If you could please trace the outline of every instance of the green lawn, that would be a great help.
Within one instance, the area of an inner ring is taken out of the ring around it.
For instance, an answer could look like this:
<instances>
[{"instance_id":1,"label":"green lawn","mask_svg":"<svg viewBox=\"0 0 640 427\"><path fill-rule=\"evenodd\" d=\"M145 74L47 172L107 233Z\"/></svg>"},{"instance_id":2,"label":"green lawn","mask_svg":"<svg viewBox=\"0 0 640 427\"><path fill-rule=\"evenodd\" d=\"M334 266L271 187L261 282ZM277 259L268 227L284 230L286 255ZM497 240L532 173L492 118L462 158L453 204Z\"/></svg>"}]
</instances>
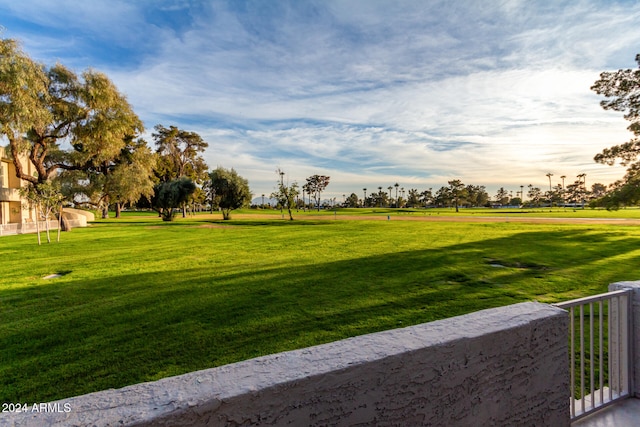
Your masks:
<instances>
[{"instance_id":1,"label":"green lawn","mask_svg":"<svg viewBox=\"0 0 640 427\"><path fill-rule=\"evenodd\" d=\"M603 292L611 281L640 279L640 227L629 226L493 223L482 224L403 221L340 221L299 220L293 222L260 218L222 222L203 216L163 224L157 217L137 214L117 220L99 221L88 228L63 233L61 242L37 246L34 235L0 237L2 268L0 279L0 401L29 403L51 400L207 368L262 355L321 343L370 332L405 326L527 300L552 302ZM61 278L46 280L42 277L54 273L63 273Z\"/></svg>"},{"instance_id":2,"label":"green lawn","mask_svg":"<svg viewBox=\"0 0 640 427\"><path fill-rule=\"evenodd\" d=\"M563 207L545 208L460 208L458 213L454 208L386 208L341 208L301 211L293 211L294 219L303 219L309 216L324 216L328 217L353 216L381 217L430 216L456 216L460 217L471 216L481 216L531 218L615 218L640 219L640 208L636 207L623 208L616 211L608 211L602 208L592 209L588 207L584 208ZM283 213L287 219L288 213L272 209L245 209L233 212L237 214L262 215L269 215L275 218L281 218ZM147 215L145 212L137 214Z\"/></svg>"}]
</instances>

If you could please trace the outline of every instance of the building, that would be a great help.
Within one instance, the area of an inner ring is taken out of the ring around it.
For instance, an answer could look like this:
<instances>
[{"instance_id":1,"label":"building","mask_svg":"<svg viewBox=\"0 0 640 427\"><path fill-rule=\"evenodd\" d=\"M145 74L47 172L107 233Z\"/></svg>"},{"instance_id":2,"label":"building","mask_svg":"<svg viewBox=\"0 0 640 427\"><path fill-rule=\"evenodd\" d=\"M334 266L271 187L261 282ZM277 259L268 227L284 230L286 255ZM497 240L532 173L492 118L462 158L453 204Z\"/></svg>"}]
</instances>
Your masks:
<instances>
[{"instance_id":1,"label":"building","mask_svg":"<svg viewBox=\"0 0 640 427\"><path fill-rule=\"evenodd\" d=\"M30 209L19 194L19 189L27 184L26 182L16 176L16 169L9 152L6 148L0 146L0 225L13 224L21 224L27 222L33 222L36 218L36 214L34 209ZM33 167L27 159L21 160L24 170L28 173L33 173Z\"/></svg>"}]
</instances>

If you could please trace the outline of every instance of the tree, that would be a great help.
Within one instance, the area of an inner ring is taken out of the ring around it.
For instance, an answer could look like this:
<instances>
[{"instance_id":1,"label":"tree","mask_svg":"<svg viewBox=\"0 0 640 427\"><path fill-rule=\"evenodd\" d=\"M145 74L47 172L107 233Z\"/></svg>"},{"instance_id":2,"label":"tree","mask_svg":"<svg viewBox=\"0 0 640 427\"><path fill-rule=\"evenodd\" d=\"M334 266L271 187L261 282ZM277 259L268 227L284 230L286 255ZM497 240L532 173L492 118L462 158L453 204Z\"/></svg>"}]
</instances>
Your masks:
<instances>
[{"instance_id":1,"label":"tree","mask_svg":"<svg viewBox=\"0 0 640 427\"><path fill-rule=\"evenodd\" d=\"M289 219L293 222L292 210L292 206L294 206L296 197L299 195L299 190L297 182L293 182L292 184L286 183L285 185L284 178L285 173L279 168L275 171L279 175L278 186L278 190L270 195L271 197L277 199L281 207L288 209Z\"/></svg>"},{"instance_id":2,"label":"tree","mask_svg":"<svg viewBox=\"0 0 640 427\"><path fill-rule=\"evenodd\" d=\"M618 186L623 185L623 180L619 180L610 185L609 189L604 184L598 183L594 183L591 187L591 195L589 203L590 207L603 206L610 210L620 209L619 208L621 204L625 204L629 202L634 203L638 200L638 196L629 195L625 195L625 197L620 198L620 194L616 194L618 190ZM627 187L628 189L632 189L634 187ZM640 187L636 188L640 189Z\"/></svg>"},{"instance_id":3,"label":"tree","mask_svg":"<svg viewBox=\"0 0 640 427\"><path fill-rule=\"evenodd\" d=\"M591 187L591 194L592 198L600 198L605 196L607 192L607 188L604 184L598 183L594 183Z\"/></svg>"},{"instance_id":4,"label":"tree","mask_svg":"<svg viewBox=\"0 0 640 427\"><path fill-rule=\"evenodd\" d=\"M433 197L433 204L438 207L450 207L452 199L451 192L449 187L444 187L444 186L438 189Z\"/></svg>"},{"instance_id":5,"label":"tree","mask_svg":"<svg viewBox=\"0 0 640 427\"><path fill-rule=\"evenodd\" d=\"M354 193L350 193L352 194L348 196L345 201L345 207L352 208L357 208L359 205L359 201L358 196Z\"/></svg>"},{"instance_id":6,"label":"tree","mask_svg":"<svg viewBox=\"0 0 640 427\"><path fill-rule=\"evenodd\" d=\"M502 187L500 187L500 188L497 192L495 198L496 203L497 203L501 205L505 205L508 203L509 199L509 195L507 191Z\"/></svg>"},{"instance_id":7,"label":"tree","mask_svg":"<svg viewBox=\"0 0 640 427\"><path fill-rule=\"evenodd\" d=\"M175 209L181 207L195 190L196 186L194 182L188 178L184 177L177 179L158 183L154 188L154 195L152 199L152 205L160 214L164 221L173 221L175 213Z\"/></svg>"},{"instance_id":8,"label":"tree","mask_svg":"<svg viewBox=\"0 0 640 427\"><path fill-rule=\"evenodd\" d=\"M448 181L450 194L455 206L456 212L459 212L459 207L461 200L465 198L467 194L466 188L465 187L461 180L452 180Z\"/></svg>"},{"instance_id":9,"label":"tree","mask_svg":"<svg viewBox=\"0 0 640 427\"><path fill-rule=\"evenodd\" d=\"M432 192L432 188L428 188L430 189L424 191L420 193L420 201L422 202L423 206L427 207L433 204L435 204L434 197Z\"/></svg>"},{"instance_id":10,"label":"tree","mask_svg":"<svg viewBox=\"0 0 640 427\"><path fill-rule=\"evenodd\" d=\"M640 202L640 174L634 173L610 185L610 191L599 199L591 202L591 206L603 206L609 210L617 210L622 206L633 205Z\"/></svg>"},{"instance_id":11,"label":"tree","mask_svg":"<svg viewBox=\"0 0 640 427\"><path fill-rule=\"evenodd\" d=\"M485 206L489 204L489 196L484 186L472 185L467 185L465 190L466 192L466 197L467 205L476 207Z\"/></svg>"},{"instance_id":12,"label":"tree","mask_svg":"<svg viewBox=\"0 0 640 427\"><path fill-rule=\"evenodd\" d=\"M122 155L108 166L105 165L104 176L105 183L102 190L105 209L111 203L115 203L116 213L116 218L119 218L122 206L127 203L135 203L143 196L148 198L152 197L154 185L153 178L153 170L156 164L154 156L144 142L127 147L132 150L130 151L126 148L122 150Z\"/></svg>"},{"instance_id":13,"label":"tree","mask_svg":"<svg viewBox=\"0 0 640 427\"><path fill-rule=\"evenodd\" d=\"M558 184L551 189L547 194L547 198L549 201L551 207L555 205L558 206L561 204L564 204L564 191L561 184Z\"/></svg>"},{"instance_id":14,"label":"tree","mask_svg":"<svg viewBox=\"0 0 640 427\"><path fill-rule=\"evenodd\" d=\"M211 188L215 196L214 200L222 210L224 220L229 220L231 211L242 207L249 204L251 200L251 193L249 187L248 181L237 174L233 168L229 170L219 167L213 171L209 175L211 182Z\"/></svg>"},{"instance_id":15,"label":"tree","mask_svg":"<svg viewBox=\"0 0 640 427\"><path fill-rule=\"evenodd\" d=\"M127 139L142 132L144 126L124 97L104 74L93 70L86 70L80 77L59 63L50 68L35 62L21 51L16 41L3 38L0 42L0 132L8 139L18 177L33 184L42 184L47 182L62 170L86 170L118 156ZM21 155L28 157L36 174L24 170L18 159Z\"/></svg>"},{"instance_id":16,"label":"tree","mask_svg":"<svg viewBox=\"0 0 640 427\"><path fill-rule=\"evenodd\" d=\"M128 203L134 204L141 198L151 199L154 189L154 170L156 163L156 156L142 139L134 140L128 137L118 156L90 166L83 171L64 171L59 178L64 182L63 191L68 198L72 200L80 197L84 200L88 199L90 203L102 210L102 218L108 218L108 209L111 204L115 205L116 215L119 219L122 206Z\"/></svg>"},{"instance_id":17,"label":"tree","mask_svg":"<svg viewBox=\"0 0 640 427\"><path fill-rule=\"evenodd\" d=\"M158 165L156 169L156 173L160 181L168 181L183 177L188 177L197 184L203 184L207 177L208 166L201 155L209 145L203 140L199 134L179 129L173 125L167 128L159 124L154 127L155 131L152 135L156 143L158 156ZM182 212L184 218L186 215L186 210L187 200L182 206Z\"/></svg>"},{"instance_id":18,"label":"tree","mask_svg":"<svg viewBox=\"0 0 640 427\"><path fill-rule=\"evenodd\" d=\"M315 200L318 211L320 210L320 206L321 194L326 188L330 181L330 176L318 175L316 174L306 179L307 184L306 185L307 191L310 196L313 195Z\"/></svg>"},{"instance_id":19,"label":"tree","mask_svg":"<svg viewBox=\"0 0 640 427\"><path fill-rule=\"evenodd\" d=\"M382 187L378 187L380 192L371 194L369 200L372 202L368 203L372 206L375 206L382 207L386 205L388 201L388 196L386 192L382 191Z\"/></svg>"},{"instance_id":20,"label":"tree","mask_svg":"<svg viewBox=\"0 0 640 427\"><path fill-rule=\"evenodd\" d=\"M528 199L529 197L529 201L528 203L532 206L536 207L540 206L543 195L541 189L538 187L533 187L530 183L529 188L529 190L527 194Z\"/></svg>"},{"instance_id":21,"label":"tree","mask_svg":"<svg viewBox=\"0 0 640 427\"><path fill-rule=\"evenodd\" d=\"M417 189L409 189L408 194L406 205L411 208L420 206L420 195Z\"/></svg>"},{"instance_id":22,"label":"tree","mask_svg":"<svg viewBox=\"0 0 640 427\"><path fill-rule=\"evenodd\" d=\"M613 165L618 161L624 166L628 167L625 175L622 180L614 185L610 199L610 208L615 208L623 204L637 202L637 193L640 193L640 164L637 159L640 154L640 69L622 69L612 72L602 72L599 78L590 89L606 98L599 103L603 109L624 112L624 118L631 123L627 128L633 135L632 139L625 143L607 148L593 158L598 163ZM635 58L636 63L640 66L640 53ZM586 179L582 179L586 188Z\"/></svg>"},{"instance_id":23,"label":"tree","mask_svg":"<svg viewBox=\"0 0 640 427\"><path fill-rule=\"evenodd\" d=\"M396 182L394 185L395 189L395 206L393 206L397 208L399 207L398 198L398 193L399 183Z\"/></svg>"},{"instance_id":24,"label":"tree","mask_svg":"<svg viewBox=\"0 0 640 427\"><path fill-rule=\"evenodd\" d=\"M41 219L45 222L46 234L48 243L51 243L49 221L52 217L53 213L57 211L61 203L64 198L57 183L47 182L42 183L30 183L26 186L20 189L21 196L25 198L30 206L35 208L39 218L36 219L37 238L39 246L41 243L39 221ZM61 211L58 211L58 215L61 216Z\"/></svg>"},{"instance_id":25,"label":"tree","mask_svg":"<svg viewBox=\"0 0 640 427\"><path fill-rule=\"evenodd\" d=\"M311 194L310 185L308 182L302 186L303 204L304 206L306 202L304 201L305 197L305 195L306 193L309 197L308 206L310 210L312 208L311 203Z\"/></svg>"},{"instance_id":26,"label":"tree","mask_svg":"<svg viewBox=\"0 0 640 427\"><path fill-rule=\"evenodd\" d=\"M196 182L202 182L207 178L206 173L208 168L201 154L203 153L209 144L203 140L199 134L179 129L173 125L167 128L159 124L154 127L155 133L152 135L157 146L157 152L160 156L157 170L159 177L162 181L166 181L182 177L187 177Z\"/></svg>"},{"instance_id":27,"label":"tree","mask_svg":"<svg viewBox=\"0 0 640 427\"><path fill-rule=\"evenodd\" d=\"M201 187L196 186L194 193L189 197L189 203L191 214L195 216L195 212L199 212L202 211L204 205L207 201L207 195L204 189Z\"/></svg>"}]
</instances>

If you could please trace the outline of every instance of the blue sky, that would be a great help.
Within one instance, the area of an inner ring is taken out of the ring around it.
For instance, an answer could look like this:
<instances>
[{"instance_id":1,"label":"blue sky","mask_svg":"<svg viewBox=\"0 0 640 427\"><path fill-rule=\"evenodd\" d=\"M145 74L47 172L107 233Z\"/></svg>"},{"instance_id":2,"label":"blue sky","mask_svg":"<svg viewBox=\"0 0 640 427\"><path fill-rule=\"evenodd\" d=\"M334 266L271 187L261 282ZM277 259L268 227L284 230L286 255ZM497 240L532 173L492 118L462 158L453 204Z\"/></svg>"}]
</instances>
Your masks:
<instances>
[{"instance_id":1,"label":"blue sky","mask_svg":"<svg viewBox=\"0 0 640 427\"><path fill-rule=\"evenodd\" d=\"M437 189L453 178L468 184L485 185L492 196L500 186L514 191L529 184L548 189L547 173L551 172L554 186L564 174L568 184L585 172L588 186L595 182L609 183L622 176L625 169L594 164L593 156L608 146L625 142L631 138L621 114L600 109L599 96L589 90L601 71L635 67L634 58L640 51L640 3L633 1L588 1L472 0L466 1L290 0L221 1L169 0L56 0L0 0L1 37L19 39L32 58L50 65L58 61L80 72L89 67L105 72L125 94L151 134L154 124L172 125L199 133L210 145L205 157L210 167L233 167L248 180L255 196L274 191L277 167L287 172L290 181L302 182L313 173L332 176L326 195L341 200L343 194L398 184L406 189Z\"/></svg>"}]
</instances>

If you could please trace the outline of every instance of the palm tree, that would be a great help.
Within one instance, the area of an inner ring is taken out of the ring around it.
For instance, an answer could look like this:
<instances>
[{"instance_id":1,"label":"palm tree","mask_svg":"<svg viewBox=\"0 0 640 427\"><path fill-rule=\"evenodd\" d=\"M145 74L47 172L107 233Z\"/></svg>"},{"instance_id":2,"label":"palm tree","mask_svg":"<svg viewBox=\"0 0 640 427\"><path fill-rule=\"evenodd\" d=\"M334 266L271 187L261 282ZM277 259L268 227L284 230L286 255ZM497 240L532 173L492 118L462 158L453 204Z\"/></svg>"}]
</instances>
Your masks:
<instances>
[{"instance_id":1,"label":"palm tree","mask_svg":"<svg viewBox=\"0 0 640 427\"><path fill-rule=\"evenodd\" d=\"M363 206L364 207L366 207L366 194L367 188L363 188L364 193Z\"/></svg>"},{"instance_id":2,"label":"palm tree","mask_svg":"<svg viewBox=\"0 0 640 427\"><path fill-rule=\"evenodd\" d=\"M552 207L553 204L552 199L552 189L551 176L553 176L553 174L551 173L547 173L546 176L548 177L549 181L550 190L549 191L549 207Z\"/></svg>"},{"instance_id":3,"label":"palm tree","mask_svg":"<svg viewBox=\"0 0 640 427\"><path fill-rule=\"evenodd\" d=\"M382 192L382 186L380 186L378 187L379 191L379 195L381 196ZM382 206L382 197L380 197L380 201L379 203L381 208Z\"/></svg>"},{"instance_id":4,"label":"palm tree","mask_svg":"<svg viewBox=\"0 0 640 427\"><path fill-rule=\"evenodd\" d=\"M305 192L309 197L309 200L308 205L311 206L311 188L309 183L308 182L302 186L303 190L303 205L305 205L304 196ZM304 211L306 211L306 207L305 206Z\"/></svg>"},{"instance_id":5,"label":"palm tree","mask_svg":"<svg viewBox=\"0 0 640 427\"><path fill-rule=\"evenodd\" d=\"M396 182L394 185L396 194L395 203L395 207L398 207L398 190L399 184Z\"/></svg>"},{"instance_id":6,"label":"palm tree","mask_svg":"<svg viewBox=\"0 0 640 427\"><path fill-rule=\"evenodd\" d=\"M586 192L586 173L582 173L578 175L577 176L578 179L583 181L583 187Z\"/></svg>"},{"instance_id":7,"label":"palm tree","mask_svg":"<svg viewBox=\"0 0 640 427\"><path fill-rule=\"evenodd\" d=\"M390 186L387 188L389 192L389 202L388 204L390 208L391 205L391 191L393 187L391 186Z\"/></svg>"}]
</instances>

